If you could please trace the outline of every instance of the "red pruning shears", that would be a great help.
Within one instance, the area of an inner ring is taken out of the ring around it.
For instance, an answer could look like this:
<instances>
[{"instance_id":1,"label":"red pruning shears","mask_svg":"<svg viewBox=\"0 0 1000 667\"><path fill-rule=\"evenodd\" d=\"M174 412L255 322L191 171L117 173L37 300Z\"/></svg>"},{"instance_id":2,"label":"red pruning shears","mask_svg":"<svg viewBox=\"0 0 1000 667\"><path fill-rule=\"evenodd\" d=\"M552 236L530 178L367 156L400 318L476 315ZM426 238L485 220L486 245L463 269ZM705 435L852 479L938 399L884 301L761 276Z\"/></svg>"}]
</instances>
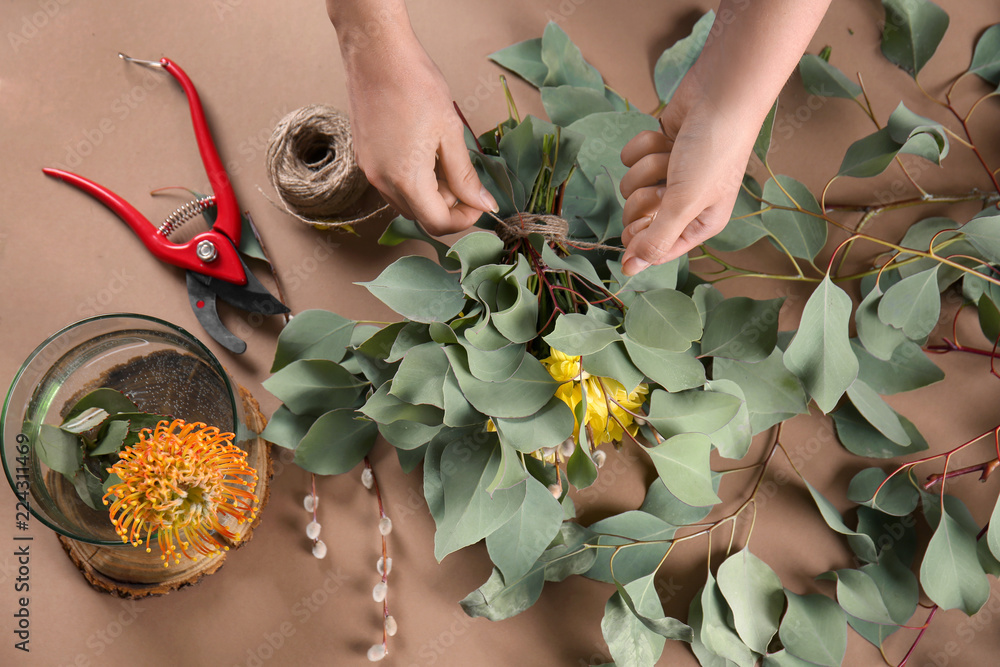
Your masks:
<instances>
[{"instance_id":1,"label":"red pruning shears","mask_svg":"<svg viewBox=\"0 0 1000 667\"><path fill-rule=\"evenodd\" d=\"M246 344L224 327L216 311L216 296L238 308L267 315L286 313L290 310L263 287L240 256L238 249L242 230L242 219L233 189L211 137L197 91L186 73L170 59L162 58L159 62L140 60L119 54L124 60L164 70L177 80L188 98L196 139L204 166L214 194L196 198L173 213L158 228L133 206L112 191L79 175L59 169L45 168L44 173L73 185L99 200L125 221L152 254L162 261L187 270L187 284L191 305L200 323L215 340L231 351L238 354L246 350ZM217 207L217 216L212 228L183 243L171 242L168 235L190 218L212 206Z\"/></svg>"}]
</instances>

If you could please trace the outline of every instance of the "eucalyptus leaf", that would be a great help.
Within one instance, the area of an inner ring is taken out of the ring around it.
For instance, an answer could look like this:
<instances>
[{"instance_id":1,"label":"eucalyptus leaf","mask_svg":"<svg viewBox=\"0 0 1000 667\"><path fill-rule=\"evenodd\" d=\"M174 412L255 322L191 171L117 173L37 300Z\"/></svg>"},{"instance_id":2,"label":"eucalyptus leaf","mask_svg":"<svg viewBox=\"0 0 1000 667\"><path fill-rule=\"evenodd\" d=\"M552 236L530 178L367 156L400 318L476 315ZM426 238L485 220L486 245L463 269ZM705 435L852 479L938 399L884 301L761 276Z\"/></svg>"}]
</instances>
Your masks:
<instances>
[{"instance_id":1,"label":"eucalyptus leaf","mask_svg":"<svg viewBox=\"0 0 1000 667\"><path fill-rule=\"evenodd\" d=\"M878 586L871 576L862 570L842 569L836 571L837 583L837 598L840 605L848 614L865 621L885 625L896 625L887 608Z\"/></svg>"},{"instance_id":2,"label":"eucalyptus leaf","mask_svg":"<svg viewBox=\"0 0 1000 667\"><path fill-rule=\"evenodd\" d=\"M990 597L990 584L977 555L976 534L968 531L951 513L946 505L929 543L920 566L920 583L929 598L943 609L962 609L969 617L979 611Z\"/></svg>"},{"instance_id":3,"label":"eucalyptus leaf","mask_svg":"<svg viewBox=\"0 0 1000 667\"><path fill-rule=\"evenodd\" d=\"M354 469L368 453L375 442L377 430L375 423L362 418L354 409L336 409L321 415L313 424L295 449L295 463L304 469L317 474L340 474Z\"/></svg>"},{"instance_id":4,"label":"eucalyptus leaf","mask_svg":"<svg viewBox=\"0 0 1000 667\"><path fill-rule=\"evenodd\" d=\"M624 323L625 330L631 339L644 346L674 352L683 352L690 348L691 342L698 339L702 333L701 323L697 308L692 300L687 295L672 289L658 289L640 293L626 313Z\"/></svg>"},{"instance_id":5,"label":"eucalyptus leaf","mask_svg":"<svg viewBox=\"0 0 1000 667\"><path fill-rule=\"evenodd\" d=\"M494 421L501 440L519 451L530 453L542 448L556 447L568 438L572 437L575 425L573 412L565 402L553 396L538 412L527 417L506 419L496 417Z\"/></svg>"},{"instance_id":6,"label":"eucalyptus leaf","mask_svg":"<svg viewBox=\"0 0 1000 667\"><path fill-rule=\"evenodd\" d=\"M533 568L522 577L507 583L499 569L495 566L489 578L484 584L460 601L460 605L469 617L483 617L493 621L503 620L514 616L527 609L535 603L540 595L545 582L544 565Z\"/></svg>"},{"instance_id":7,"label":"eucalyptus leaf","mask_svg":"<svg viewBox=\"0 0 1000 667\"><path fill-rule=\"evenodd\" d=\"M421 404L412 404L402 400L392 393L393 379L385 383L373 394L368 398L364 405L359 411L372 420L381 424L390 424L398 421L413 422L429 426L436 426L442 424L443 414L442 409L431 405Z\"/></svg>"},{"instance_id":8,"label":"eucalyptus leaf","mask_svg":"<svg viewBox=\"0 0 1000 667\"><path fill-rule=\"evenodd\" d=\"M701 642L708 650L735 663L740 667L752 667L757 664L758 654L751 650L731 626L729 615L732 613L714 577L710 573L701 592L701 601L704 619L700 635ZM762 619L762 626L768 620ZM775 619L775 630L778 623Z\"/></svg>"},{"instance_id":9,"label":"eucalyptus leaf","mask_svg":"<svg viewBox=\"0 0 1000 667\"><path fill-rule=\"evenodd\" d=\"M783 588L777 576L768 565L744 548L729 557L720 565L717 576L718 586L733 613L733 621L738 634L748 647L758 653L765 653L772 638L778 630L779 622L784 606Z\"/></svg>"},{"instance_id":10,"label":"eucalyptus leaf","mask_svg":"<svg viewBox=\"0 0 1000 667\"><path fill-rule=\"evenodd\" d=\"M754 153L762 163L767 164L767 156L771 145L773 126L778 104L778 100L776 99L764 120L759 132L753 148Z\"/></svg>"},{"instance_id":11,"label":"eucalyptus leaf","mask_svg":"<svg viewBox=\"0 0 1000 667\"><path fill-rule=\"evenodd\" d=\"M633 392L644 379L644 375L631 360L622 341L618 341L610 344L599 351L582 357L583 370L593 375L616 380L629 392Z\"/></svg>"},{"instance_id":12,"label":"eucalyptus leaf","mask_svg":"<svg viewBox=\"0 0 1000 667\"><path fill-rule=\"evenodd\" d=\"M691 352L673 352L643 345L626 335L623 339L627 353L638 369L642 371L645 375L668 391L677 392L702 386L706 382L705 367Z\"/></svg>"},{"instance_id":13,"label":"eucalyptus leaf","mask_svg":"<svg viewBox=\"0 0 1000 667\"><path fill-rule=\"evenodd\" d=\"M430 405L444 409L443 384L445 375L449 367L448 359L440 345L433 343L426 343L415 347L406 352L392 381L389 393L406 403Z\"/></svg>"},{"instance_id":14,"label":"eucalyptus leaf","mask_svg":"<svg viewBox=\"0 0 1000 667\"><path fill-rule=\"evenodd\" d=\"M845 613L834 600L819 594L798 595L786 589L785 593L788 603L788 609L783 618L779 630L779 637L786 650L795 656L810 663L830 667L840 667L846 654L847 644L847 627Z\"/></svg>"},{"instance_id":15,"label":"eucalyptus leaf","mask_svg":"<svg viewBox=\"0 0 1000 667\"><path fill-rule=\"evenodd\" d=\"M298 415L289 410L287 406L281 405L271 416L261 436L265 440L279 446L294 450L318 417L307 415Z\"/></svg>"},{"instance_id":16,"label":"eucalyptus leaf","mask_svg":"<svg viewBox=\"0 0 1000 667\"><path fill-rule=\"evenodd\" d=\"M284 327L279 335L271 373L275 373L294 361L302 359L324 359L334 362L342 361L351 342L352 333L356 323L329 311L313 309L298 314Z\"/></svg>"},{"instance_id":17,"label":"eucalyptus leaf","mask_svg":"<svg viewBox=\"0 0 1000 667\"><path fill-rule=\"evenodd\" d=\"M853 304L849 296L826 276L809 298L804 308L799 328L784 354L784 364L801 379L806 389L824 413L829 413L856 378L859 366L850 344L848 336L848 322Z\"/></svg>"},{"instance_id":18,"label":"eucalyptus leaf","mask_svg":"<svg viewBox=\"0 0 1000 667\"><path fill-rule=\"evenodd\" d=\"M878 393L858 378L847 390L847 395L860 414L883 435L895 443L904 447L910 445L911 441L899 418L898 414L882 400Z\"/></svg>"},{"instance_id":19,"label":"eucalyptus leaf","mask_svg":"<svg viewBox=\"0 0 1000 667\"><path fill-rule=\"evenodd\" d=\"M715 12L710 10L698 19L689 35L679 40L662 52L655 64L653 75L656 92L662 105L667 104L672 98L682 80L699 56L707 40L715 19Z\"/></svg>"},{"instance_id":20,"label":"eucalyptus leaf","mask_svg":"<svg viewBox=\"0 0 1000 667\"><path fill-rule=\"evenodd\" d=\"M490 54L489 59L518 75L536 87L541 87L548 74L548 66L543 62L541 53L542 47L542 38L535 38L520 42Z\"/></svg>"},{"instance_id":21,"label":"eucalyptus leaf","mask_svg":"<svg viewBox=\"0 0 1000 667\"><path fill-rule=\"evenodd\" d=\"M890 458L907 455L929 449L927 442L916 427L907 418L896 414L911 442L910 446L900 446L884 436L861 415L853 405L846 404L831 414L840 441L847 450L859 456L878 458Z\"/></svg>"},{"instance_id":22,"label":"eucalyptus leaf","mask_svg":"<svg viewBox=\"0 0 1000 667\"><path fill-rule=\"evenodd\" d=\"M566 463L566 472L569 482L578 489L583 489L592 485L598 477L598 470L591 456L584 450L589 447L584 440L585 436L581 427L580 442L577 442L573 452ZM583 400L578 406L578 410L582 411L587 401Z\"/></svg>"},{"instance_id":23,"label":"eucalyptus leaf","mask_svg":"<svg viewBox=\"0 0 1000 667\"><path fill-rule=\"evenodd\" d=\"M712 506L692 506L683 502L669 490L663 479L658 477L651 483L639 511L650 514L670 524L678 526L693 524L701 521L711 512ZM713 490L717 493L722 474L713 472L712 479Z\"/></svg>"},{"instance_id":24,"label":"eucalyptus leaf","mask_svg":"<svg viewBox=\"0 0 1000 667\"><path fill-rule=\"evenodd\" d=\"M563 509L544 485L530 477L525 483L526 487L523 502L517 512L505 523L485 538L491 561L500 569L505 581L514 581L527 574L558 533L563 519Z\"/></svg>"},{"instance_id":25,"label":"eucalyptus leaf","mask_svg":"<svg viewBox=\"0 0 1000 667\"><path fill-rule=\"evenodd\" d=\"M623 587L612 595L606 604L601 626L603 635L607 643L612 657L617 665L633 665L637 667L653 667L662 652L665 642L664 638L647 627L630 608L622 595L627 589ZM663 617L662 608L655 587L652 576L626 584L632 589L634 600L629 600L639 613L656 617Z\"/></svg>"},{"instance_id":26,"label":"eucalyptus leaf","mask_svg":"<svg viewBox=\"0 0 1000 667\"><path fill-rule=\"evenodd\" d=\"M852 344L859 363L858 379L879 394L888 395L911 391L936 383L944 379L944 373L928 356L918 344L907 340L898 345L889 360L882 360L861 347L856 341L852 340Z\"/></svg>"},{"instance_id":27,"label":"eucalyptus leaf","mask_svg":"<svg viewBox=\"0 0 1000 667\"><path fill-rule=\"evenodd\" d=\"M728 393L712 391L692 390L670 393L660 390L654 390L651 394L647 420L661 435L667 438L688 433L711 434L730 423L737 415L743 403L741 399Z\"/></svg>"},{"instance_id":28,"label":"eucalyptus leaf","mask_svg":"<svg viewBox=\"0 0 1000 667\"><path fill-rule=\"evenodd\" d=\"M742 389L746 399L752 434L759 433L779 422L797 415L808 413L808 399L799 379L786 368L782 359L783 354L781 350L776 348L766 360L752 364L740 361L718 358L713 361L713 373L715 378L733 381Z\"/></svg>"},{"instance_id":29,"label":"eucalyptus leaf","mask_svg":"<svg viewBox=\"0 0 1000 667\"><path fill-rule=\"evenodd\" d=\"M906 472L894 474L886 483L887 475L882 469L873 467L864 469L858 472L851 481L848 488L848 498L853 502L876 509L894 516L907 516L916 508L919 501L919 494Z\"/></svg>"},{"instance_id":30,"label":"eucalyptus leaf","mask_svg":"<svg viewBox=\"0 0 1000 667\"><path fill-rule=\"evenodd\" d=\"M763 190L764 207L760 217L760 223L772 238L776 245L780 244L793 256L812 260L826 244L827 236L827 224L818 217L821 213L818 202L806 186L791 177L779 175L765 182ZM769 208L776 205L783 208Z\"/></svg>"},{"instance_id":31,"label":"eucalyptus leaf","mask_svg":"<svg viewBox=\"0 0 1000 667\"><path fill-rule=\"evenodd\" d=\"M449 271L455 270L459 268L457 263L446 256L449 248L446 244L431 236L417 223L402 216L397 216L390 223L377 242L382 246L395 246L409 240L417 240L428 244L435 250L439 262L442 267Z\"/></svg>"},{"instance_id":32,"label":"eucalyptus leaf","mask_svg":"<svg viewBox=\"0 0 1000 667\"><path fill-rule=\"evenodd\" d=\"M668 617L664 617L655 581L656 572L623 585L616 581L617 592L632 614L648 629L664 638L689 642L693 641L693 633L691 628L677 619Z\"/></svg>"},{"instance_id":33,"label":"eucalyptus leaf","mask_svg":"<svg viewBox=\"0 0 1000 667\"><path fill-rule=\"evenodd\" d=\"M642 130L659 130L657 122L652 116L636 111L619 112L615 111L591 114L569 125L568 129L584 136L585 140L578 156L578 162L585 175L593 181L601 174L608 173L617 185L627 170L621 162L620 153L625 144ZM618 200L623 203L623 198ZM620 197L620 193L615 194Z\"/></svg>"},{"instance_id":34,"label":"eucalyptus leaf","mask_svg":"<svg viewBox=\"0 0 1000 667\"><path fill-rule=\"evenodd\" d=\"M1000 213L995 213L995 209L987 208L960 228L966 239L985 257L993 263L1000 263Z\"/></svg>"},{"instance_id":35,"label":"eucalyptus leaf","mask_svg":"<svg viewBox=\"0 0 1000 667\"><path fill-rule=\"evenodd\" d=\"M454 373L465 397L472 406L484 414L504 418L520 418L532 415L545 405L554 394L558 384L538 360L529 355L525 356L523 362L509 379L502 382L484 382L474 377L469 370L467 353L456 346L450 346L445 349Z\"/></svg>"},{"instance_id":36,"label":"eucalyptus leaf","mask_svg":"<svg viewBox=\"0 0 1000 667\"><path fill-rule=\"evenodd\" d=\"M803 477L803 482L826 523L831 529L840 534L857 538L855 543L861 547L862 556L866 561L870 562L876 559L876 550L875 545L869 536L852 530L846 526L841 515L834 505L806 480Z\"/></svg>"},{"instance_id":37,"label":"eucalyptus leaf","mask_svg":"<svg viewBox=\"0 0 1000 667\"><path fill-rule=\"evenodd\" d=\"M745 297L733 297L720 303L708 313L707 321L701 343L701 353L708 356L723 357L751 362L763 361L773 352L777 339L778 317L784 298L759 301Z\"/></svg>"},{"instance_id":38,"label":"eucalyptus leaf","mask_svg":"<svg viewBox=\"0 0 1000 667\"><path fill-rule=\"evenodd\" d=\"M129 431L129 421L125 420L117 420L108 422L104 436L97 442L94 448L87 455L95 457L118 452L122 446Z\"/></svg>"},{"instance_id":39,"label":"eucalyptus leaf","mask_svg":"<svg viewBox=\"0 0 1000 667\"><path fill-rule=\"evenodd\" d=\"M354 376L340 365L332 361L320 359L302 359L288 364L262 383L263 387L283 401L288 408L297 414L305 414L320 415L334 408L350 406L357 399L365 383Z\"/></svg>"},{"instance_id":40,"label":"eucalyptus leaf","mask_svg":"<svg viewBox=\"0 0 1000 667\"><path fill-rule=\"evenodd\" d=\"M980 37L976 44L971 64L968 71L977 75L994 85L1000 84L1000 24L993 24Z\"/></svg>"},{"instance_id":41,"label":"eucalyptus leaf","mask_svg":"<svg viewBox=\"0 0 1000 667\"><path fill-rule=\"evenodd\" d=\"M938 266L903 279L888 289L878 305L878 316L883 322L902 330L910 340L921 340L927 337L937 324L940 315L941 303L937 280Z\"/></svg>"},{"instance_id":42,"label":"eucalyptus leaf","mask_svg":"<svg viewBox=\"0 0 1000 667\"><path fill-rule=\"evenodd\" d=\"M139 411L137 405L122 392L109 388L99 388L85 394L67 413L66 420L73 419L88 409L96 407L103 409L112 415L120 413Z\"/></svg>"},{"instance_id":43,"label":"eucalyptus leaf","mask_svg":"<svg viewBox=\"0 0 1000 667\"><path fill-rule=\"evenodd\" d=\"M373 281L358 283L366 288L377 298L405 318L420 322L446 321L460 312L465 304L465 296L457 279L440 265L422 256L404 256L388 267Z\"/></svg>"},{"instance_id":44,"label":"eucalyptus leaf","mask_svg":"<svg viewBox=\"0 0 1000 667\"><path fill-rule=\"evenodd\" d=\"M541 89L541 101L550 120L558 126L567 126L579 119L594 113L611 112L616 109L601 91L593 88L570 85L562 85L551 87L546 86Z\"/></svg>"},{"instance_id":45,"label":"eucalyptus leaf","mask_svg":"<svg viewBox=\"0 0 1000 667\"><path fill-rule=\"evenodd\" d=\"M878 315L879 304L883 296L881 287L876 285L864 298L857 308L855 315L855 320L859 339L867 351L876 358L882 360L889 360L900 345L908 340L905 334L899 329L883 322Z\"/></svg>"},{"instance_id":46,"label":"eucalyptus leaf","mask_svg":"<svg viewBox=\"0 0 1000 667\"><path fill-rule=\"evenodd\" d=\"M567 313L556 317L553 331L542 338L553 348L571 356L577 356L593 354L599 352L612 343L621 340L621 335L615 326L607 324L587 315L575 313Z\"/></svg>"},{"instance_id":47,"label":"eucalyptus leaf","mask_svg":"<svg viewBox=\"0 0 1000 667\"><path fill-rule=\"evenodd\" d=\"M452 245L447 254L448 257L459 261L461 266L461 280L465 279L471 271L485 265L499 263L503 257L504 246L502 241L496 234L488 232L472 232L459 239Z\"/></svg>"},{"instance_id":48,"label":"eucalyptus leaf","mask_svg":"<svg viewBox=\"0 0 1000 667\"><path fill-rule=\"evenodd\" d=\"M52 469L66 476L72 476L82 466L83 448L78 436L51 425L43 424L40 428L34 449L42 463Z\"/></svg>"},{"instance_id":49,"label":"eucalyptus leaf","mask_svg":"<svg viewBox=\"0 0 1000 667\"><path fill-rule=\"evenodd\" d=\"M655 447L649 447L645 450L652 460L659 476L670 491L681 501L691 506L709 506L722 502L714 490L709 459L711 442L707 436L699 433L684 433L669 438Z\"/></svg>"},{"instance_id":50,"label":"eucalyptus leaf","mask_svg":"<svg viewBox=\"0 0 1000 667\"><path fill-rule=\"evenodd\" d=\"M855 99L863 93L860 85L854 82L838 69L822 58L811 54L804 54L799 62L799 70L806 92L824 97L833 97L849 99Z\"/></svg>"},{"instance_id":51,"label":"eucalyptus leaf","mask_svg":"<svg viewBox=\"0 0 1000 667\"><path fill-rule=\"evenodd\" d=\"M596 552L595 560L584 576L608 583L637 580L655 572L666 554L677 527L646 512L632 510L615 515L592 524L588 529L596 537L590 541L603 546L592 550ZM613 546L618 549L607 548Z\"/></svg>"},{"instance_id":52,"label":"eucalyptus leaf","mask_svg":"<svg viewBox=\"0 0 1000 667\"><path fill-rule=\"evenodd\" d=\"M883 28L881 47L882 53L892 62L915 78L919 72L934 54L949 25L949 17L945 11L929 0L881 0L885 10L885 23Z\"/></svg>"},{"instance_id":53,"label":"eucalyptus leaf","mask_svg":"<svg viewBox=\"0 0 1000 667\"><path fill-rule=\"evenodd\" d=\"M549 21L543 33L540 52L541 59L548 69L547 75L542 83L542 87L566 85L582 86L604 92L603 78L595 68L585 61L580 50L570 39L563 29L553 21Z\"/></svg>"}]
</instances>

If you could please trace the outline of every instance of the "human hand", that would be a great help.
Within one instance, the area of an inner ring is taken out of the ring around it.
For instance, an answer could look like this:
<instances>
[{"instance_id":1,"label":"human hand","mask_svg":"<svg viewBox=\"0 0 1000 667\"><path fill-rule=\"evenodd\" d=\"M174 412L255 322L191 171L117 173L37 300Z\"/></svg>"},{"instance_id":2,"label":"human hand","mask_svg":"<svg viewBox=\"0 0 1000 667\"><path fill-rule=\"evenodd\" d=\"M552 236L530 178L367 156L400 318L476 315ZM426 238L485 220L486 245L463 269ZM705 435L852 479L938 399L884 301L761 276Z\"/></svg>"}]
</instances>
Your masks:
<instances>
[{"instance_id":1,"label":"human hand","mask_svg":"<svg viewBox=\"0 0 1000 667\"><path fill-rule=\"evenodd\" d=\"M469 227L487 210L498 211L497 203L482 185L470 160L463 133L463 125L454 108L448 87L440 72L406 24L386 29L377 40L369 40L366 48L352 48L341 39L350 101L350 114L358 164L368 179L401 214L422 224L427 231L436 235L459 231Z\"/></svg>"},{"instance_id":2,"label":"human hand","mask_svg":"<svg viewBox=\"0 0 1000 667\"><path fill-rule=\"evenodd\" d=\"M727 117L699 91L697 81L689 77L681 86L661 117L662 132L646 131L637 135L621 150L622 161L629 169L620 184L621 193L626 199L623 216L624 232L621 239L626 247L622 259L625 275L634 275L648 266L670 261L684 254L721 231L730 218L759 126L755 118Z\"/></svg>"}]
</instances>

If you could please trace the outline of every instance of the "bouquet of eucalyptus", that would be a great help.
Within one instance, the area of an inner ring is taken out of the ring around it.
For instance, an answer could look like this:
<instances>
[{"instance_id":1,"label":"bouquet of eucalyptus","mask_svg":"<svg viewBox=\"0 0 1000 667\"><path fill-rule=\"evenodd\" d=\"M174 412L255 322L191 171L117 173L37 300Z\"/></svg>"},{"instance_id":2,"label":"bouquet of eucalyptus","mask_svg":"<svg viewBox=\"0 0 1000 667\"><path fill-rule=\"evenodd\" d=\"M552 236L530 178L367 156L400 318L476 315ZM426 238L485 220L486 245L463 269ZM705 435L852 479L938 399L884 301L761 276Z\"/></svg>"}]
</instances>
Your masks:
<instances>
[{"instance_id":1,"label":"bouquet of eucalyptus","mask_svg":"<svg viewBox=\"0 0 1000 667\"><path fill-rule=\"evenodd\" d=\"M944 376L922 351L940 316L942 291L951 289L979 308L985 334L994 342L1000 337L1000 243L997 187L954 196L921 193L911 200L860 206L828 204L795 179L773 173L767 161L775 112L766 120L754 150L770 176L763 186L747 176L727 230L691 255L627 278L617 258L622 216L620 149L637 131L658 128L655 117L636 110L606 83L559 27L550 23L542 36L495 53L491 58L539 88L549 120L519 115L511 100L509 118L480 136L466 133L473 163L502 210L449 247L398 217L380 242L427 241L438 257L404 256L364 286L401 318L381 328L315 309L298 314L280 335L271 376L263 385L282 401L263 436L294 451L297 464L320 475L354 470L380 436L395 447L404 470L422 468L424 497L437 526L434 555L439 559L484 539L495 568L488 580L460 603L468 614L501 621L536 602L545 583L579 575L613 584L601 626L612 657L619 667L653 665L668 639L688 642L703 665L840 665L846 650L848 625L878 647L916 613L920 586L937 608L977 611L990 594L985 572L1000 573L1000 527L980 528L959 499L944 492L949 455L979 440L887 470L867 467L849 485L857 518L846 518L805 479L801 479L829 528L845 536L860 566L831 572L830 595L787 591L768 564L732 543L693 601L686 622L665 616L655 581L674 547L756 514L757 494L782 444L780 423L816 406L832 416L841 444L862 457L892 458L929 449L917 428L881 397L929 385ZM829 52L801 60L802 79L809 91L856 102L877 128L851 146L834 178L877 176L907 153L940 164L953 139L976 149L966 125L964 138L901 104L884 124L877 120L863 88L829 63ZM572 492L595 484L605 461L624 446L642 453L657 473L641 506L585 526L577 521ZM942 22L936 4L888 0L883 53L915 78L944 33L916 28ZM782 299L725 298L712 283L736 277L792 281L813 287L796 331L778 331ZM864 226L887 209L941 202L981 201L984 210L963 226L940 216L919 221L898 241L863 233ZM653 78L663 107L700 51L714 21L711 11L657 61ZM740 267L729 254L765 239L786 259L792 273L766 274ZM707 523L726 476L748 470L758 475L751 492L736 508ZM1000 25L981 37L969 73L1000 84ZM743 460L755 435L772 431L761 461L715 471L709 456ZM915 521L902 522L921 506L934 535L916 574ZM844 256L865 243L881 247L865 272L843 275ZM917 465L944 460L945 470L922 483L913 472ZM841 284L860 283L862 300L856 309ZM934 351L971 351L948 339ZM861 217L850 226L833 215Z\"/></svg>"}]
</instances>

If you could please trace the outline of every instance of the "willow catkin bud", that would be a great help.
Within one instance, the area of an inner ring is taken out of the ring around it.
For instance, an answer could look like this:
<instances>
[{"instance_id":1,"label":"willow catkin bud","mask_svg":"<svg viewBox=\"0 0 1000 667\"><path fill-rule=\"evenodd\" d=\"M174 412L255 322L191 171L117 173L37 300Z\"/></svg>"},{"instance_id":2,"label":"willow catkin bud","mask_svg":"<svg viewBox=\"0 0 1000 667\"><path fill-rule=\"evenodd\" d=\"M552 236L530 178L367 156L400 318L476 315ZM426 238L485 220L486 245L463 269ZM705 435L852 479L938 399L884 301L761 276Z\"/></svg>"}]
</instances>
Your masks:
<instances>
[{"instance_id":1,"label":"willow catkin bud","mask_svg":"<svg viewBox=\"0 0 1000 667\"><path fill-rule=\"evenodd\" d=\"M387 536L391 533L392 529L392 520L388 517L382 517L379 522L379 531L382 536Z\"/></svg>"},{"instance_id":2,"label":"willow catkin bud","mask_svg":"<svg viewBox=\"0 0 1000 667\"><path fill-rule=\"evenodd\" d=\"M557 484L548 485L548 489L552 496L558 500L562 494L562 489L561 485Z\"/></svg>"},{"instance_id":3,"label":"willow catkin bud","mask_svg":"<svg viewBox=\"0 0 1000 667\"><path fill-rule=\"evenodd\" d=\"M386 650L384 644L374 644L368 649L367 656L368 660L374 662L382 660L386 655Z\"/></svg>"},{"instance_id":4,"label":"willow catkin bud","mask_svg":"<svg viewBox=\"0 0 1000 667\"><path fill-rule=\"evenodd\" d=\"M380 557L377 562L377 566L376 568L379 575L387 576L391 572L392 566L392 558L390 557L384 558Z\"/></svg>"},{"instance_id":5,"label":"willow catkin bud","mask_svg":"<svg viewBox=\"0 0 1000 667\"><path fill-rule=\"evenodd\" d=\"M397 632L398 628L397 624L393 616L386 616L384 623L386 632L388 636L395 636Z\"/></svg>"},{"instance_id":6,"label":"willow catkin bud","mask_svg":"<svg viewBox=\"0 0 1000 667\"><path fill-rule=\"evenodd\" d=\"M373 588L372 593L373 598L375 602L382 602L386 599L387 593L387 583L383 581L379 581Z\"/></svg>"},{"instance_id":7,"label":"willow catkin bud","mask_svg":"<svg viewBox=\"0 0 1000 667\"><path fill-rule=\"evenodd\" d=\"M603 467L606 461L607 455L603 450L597 449L592 454L592 459L596 467L599 468Z\"/></svg>"},{"instance_id":8,"label":"willow catkin bud","mask_svg":"<svg viewBox=\"0 0 1000 667\"><path fill-rule=\"evenodd\" d=\"M317 521L313 520L307 525L306 530L306 534L309 539L316 540L321 532L321 525Z\"/></svg>"},{"instance_id":9,"label":"willow catkin bud","mask_svg":"<svg viewBox=\"0 0 1000 667\"><path fill-rule=\"evenodd\" d=\"M324 542L318 539L313 546L312 550L312 554L318 559L323 559L327 554L327 548Z\"/></svg>"},{"instance_id":10,"label":"willow catkin bud","mask_svg":"<svg viewBox=\"0 0 1000 667\"><path fill-rule=\"evenodd\" d=\"M304 507L307 512L313 512L317 506L318 498L311 494L309 494L304 497L303 503Z\"/></svg>"},{"instance_id":11,"label":"willow catkin bud","mask_svg":"<svg viewBox=\"0 0 1000 667\"><path fill-rule=\"evenodd\" d=\"M576 445L575 440L571 437L569 437L560 444L558 448L560 455L564 458L568 459L573 453L575 449Z\"/></svg>"},{"instance_id":12,"label":"willow catkin bud","mask_svg":"<svg viewBox=\"0 0 1000 667\"><path fill-rule=\"evenodd\" d=\"M371 469L366 467L362 472L361 477L362 484L369 490L373 488L374 481L374 477Z\"/></svg>"}]
</instances>

